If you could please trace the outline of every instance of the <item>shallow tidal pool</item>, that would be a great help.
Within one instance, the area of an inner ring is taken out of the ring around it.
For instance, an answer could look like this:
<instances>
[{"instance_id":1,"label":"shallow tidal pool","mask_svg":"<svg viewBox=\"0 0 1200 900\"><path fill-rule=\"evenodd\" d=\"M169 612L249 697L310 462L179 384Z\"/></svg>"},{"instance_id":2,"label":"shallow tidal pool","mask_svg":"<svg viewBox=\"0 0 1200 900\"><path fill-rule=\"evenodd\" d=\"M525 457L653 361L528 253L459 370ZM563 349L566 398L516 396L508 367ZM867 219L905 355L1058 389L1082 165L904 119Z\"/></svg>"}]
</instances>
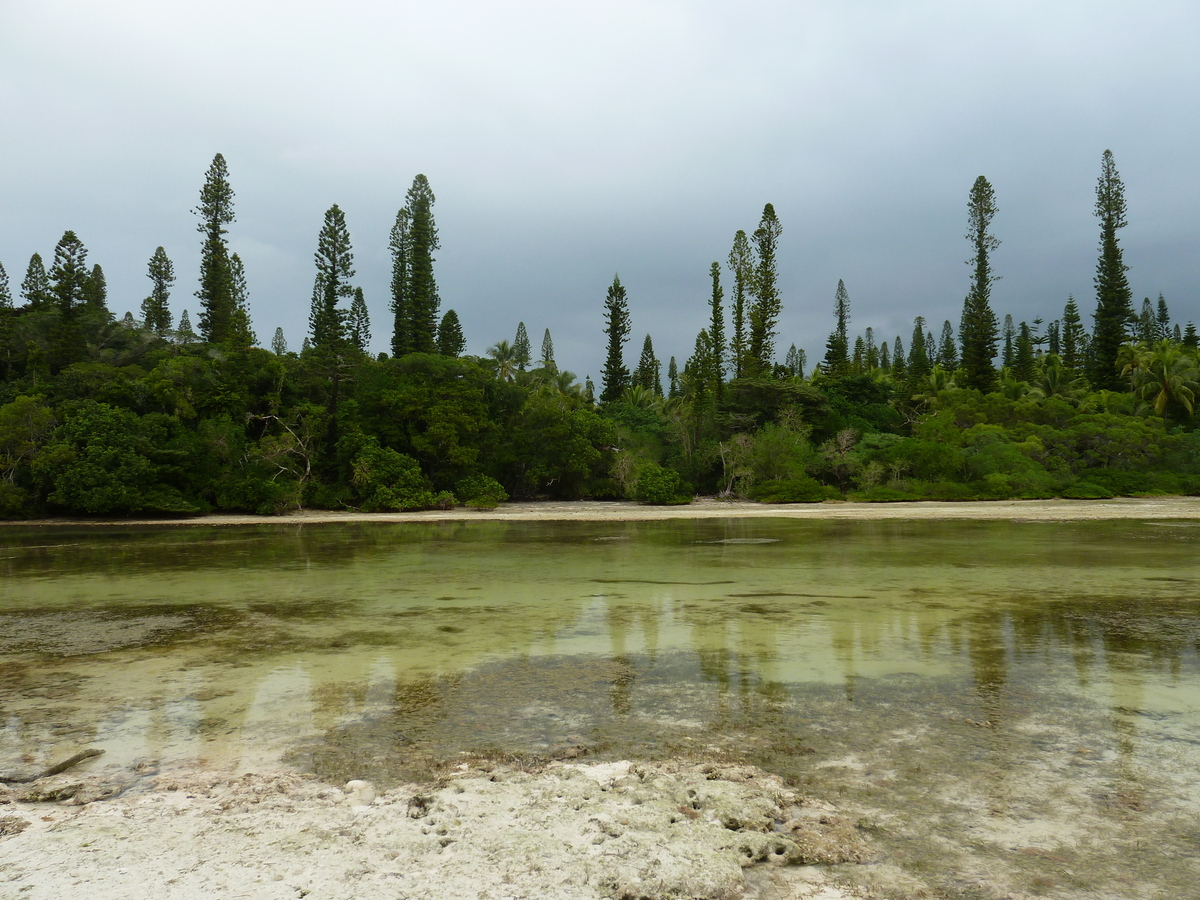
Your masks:
<instances>
[{"instance_id":1,"label":"shallow tidal pool","mask_svg":"<svg viewBox=\"0 0 1200 900\"><path fill-rule=\"evenodd\" d=\"M894 896L1200 897L1200 522L831 522L731 519L642 523L436 523L226 527L0 528L0 771L37 769L86 747L103 748L108 767L300 768L336 782L358 777L384 785L429 777L466 755L513 760L550 757L722 758L752 762L852 813L879 855L844 875L849 881L888 886Z\"/></svg>"}]
</instances>

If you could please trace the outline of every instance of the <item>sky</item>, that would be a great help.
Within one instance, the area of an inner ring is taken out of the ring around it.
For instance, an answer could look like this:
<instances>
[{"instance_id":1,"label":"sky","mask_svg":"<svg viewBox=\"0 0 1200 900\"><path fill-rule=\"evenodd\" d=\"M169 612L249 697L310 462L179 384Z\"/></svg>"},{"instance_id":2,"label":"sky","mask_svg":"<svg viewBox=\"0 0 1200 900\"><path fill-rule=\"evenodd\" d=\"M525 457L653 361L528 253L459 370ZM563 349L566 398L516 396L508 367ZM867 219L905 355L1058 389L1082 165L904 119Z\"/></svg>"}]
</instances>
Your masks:
<instances>
[{"instance_id":1,"label":"sky","mask_svg":"<svg viewBox=\"0 0 1200 900\"><path fill-rule=\"evenodd\" d=\"M150 287L146 263L160 244L176 266L173 313L188 309L195 324L200 246L193 209L213 154L225 155L236 197L229 244L245 260L253 325L264 346L280 326L293 350L306 334L318 230L331 203L345 212L373 325L373 351L390 347L388 231L417 172L430 178L442 244L435 266L443 307L459 312L470 353L481 354L525 322L536 353L549 327L560 367L601 380L605 291L618 273L630 299L633 333L625 354L631 369L649 332L659 358L684 363L708 317L709 265L727 259L736 230L753 231L769 201L783 224L778 263L783 302L777 344L780 359L792 342L806 350L810 365L823 355L839 278L851 296L851 330L910 341L914 316L957 324L968 285L967 195L978 174L989 178L997 198L994 310L1017 320L1056 319L1072 293L1090 324L1099 233L1093 209L1102 153L1111 148L1126 190L1129 224L1120 234L1135 300L1164 294L1176 321L1200 321L1200 3L1186 2L879 0L704 2L548 2L252 0L0 0L0 257L16 293L33 251L49 261L64 230L75 230L106 274L113 313L137 312Z\"/></svg>"}]
</instances>

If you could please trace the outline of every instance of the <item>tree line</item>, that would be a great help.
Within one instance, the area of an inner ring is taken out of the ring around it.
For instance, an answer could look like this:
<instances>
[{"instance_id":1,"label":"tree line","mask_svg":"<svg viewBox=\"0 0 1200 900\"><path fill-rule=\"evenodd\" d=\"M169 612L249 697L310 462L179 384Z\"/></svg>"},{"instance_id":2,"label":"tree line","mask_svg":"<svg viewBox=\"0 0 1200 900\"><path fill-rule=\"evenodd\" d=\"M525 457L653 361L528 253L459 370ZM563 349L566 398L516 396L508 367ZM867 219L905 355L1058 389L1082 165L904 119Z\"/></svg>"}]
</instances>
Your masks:
<instances>
[{"instance_id":1,"label":"tree line","mask_svg":"<svg viewBox=\"0 0 1200 900\"><path fill-rule=\"evenodd\" d=\"M558 366L549 329L535 358L525 322L481 357L466 356L462 325L453 309L442 312L434 268L439 242L431 184L418 174L391 229L390 353L369 355L371 326L344 214L336 204L327 209L317 238L308 334L294 353L279 328L265 350L253 331L245 268L227 241L235 205L227 165L219 153L208 169L195 210L200 241L197 333L186 310L174 323L169 303L176 269L161 246L150 256L140 318L109 312L105 276L74 232L63 233L49 267L34 253L16 301L0 264L0 515L194 513L217 509L274 513L297 507L407 509L459 504L493 505L510 497L626 497L651 502L686 502L697 492L781 502L844 498L878 501L1200 492L1200 453L1195 404L1200 377L1195 326L1173 322L1165 297L1134 310L1118 233L1126 223L1124 188L1110 152L1104 152L1094 208L1100 227L1092 329L1086 329L1074 297L1052 321L1001 322L992 307L997 201L991 184L981 175L967 194L968 280L958 329L946 320L938 336L918 315L906 350L901 336L878 342L872 328L852 336L850 292L839 280L823 359L811 367L794 343L778 362L780 219L768 203L754 231L737 230L725 262L711 262L707 320L682 367L670 358L665 379L648 333L632 370L624 357L633 327L627 287L615 276L604 300L606 352L599 389Z\"/></svg>"}]
</instances>

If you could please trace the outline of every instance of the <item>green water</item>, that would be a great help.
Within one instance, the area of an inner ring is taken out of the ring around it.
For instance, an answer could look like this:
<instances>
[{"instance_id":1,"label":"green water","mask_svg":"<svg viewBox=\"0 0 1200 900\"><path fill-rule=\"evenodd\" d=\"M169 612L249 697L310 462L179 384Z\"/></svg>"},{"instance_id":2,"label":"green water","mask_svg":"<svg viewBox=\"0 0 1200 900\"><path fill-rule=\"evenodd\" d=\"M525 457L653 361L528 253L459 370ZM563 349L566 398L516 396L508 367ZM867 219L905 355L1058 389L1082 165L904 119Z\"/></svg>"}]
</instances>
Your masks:
<instances>
[{"instance_id":1,"label":"green water","mask_svg":"<svg viewBox=\"0 0 1200 900\"><path fill-rule=\"evenodd\" d=\"M0 771L36 767L86 746L104 748L107 767L204 765L237 769L289 764L334 780L366 776L384 784L424 777L467 753L506 758L558 755L745 758L856 812L884 850L880 860L946 896L999 897L1008 889L1077 896L1188 896L1200 873L1200 523L805 522L790 520L710 520L643 523L506 523L0 530Z\"/></svg>"}]
</instances>

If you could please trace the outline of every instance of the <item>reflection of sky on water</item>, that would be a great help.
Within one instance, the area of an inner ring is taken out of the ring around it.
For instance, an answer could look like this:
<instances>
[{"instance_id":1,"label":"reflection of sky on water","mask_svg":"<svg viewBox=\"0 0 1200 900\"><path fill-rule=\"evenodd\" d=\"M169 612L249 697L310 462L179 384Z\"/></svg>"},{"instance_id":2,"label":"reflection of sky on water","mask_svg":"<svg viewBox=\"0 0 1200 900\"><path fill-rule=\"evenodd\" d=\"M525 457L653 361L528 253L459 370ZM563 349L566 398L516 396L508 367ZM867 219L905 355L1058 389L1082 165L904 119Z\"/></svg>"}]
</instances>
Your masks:
<instances>
[{"instance_id":1,"label":"reflection of sky on water","mask_svg":"<svg viewBox=\"0 0 1200 900\"><path fill-rule=\"evenodd\" d=\"M1200 741L1200 575L1194 563L1200 530L1135 523L828 523L730 520L707 522L381 525L89 531L5 530L0 595L0 695L4 710L2 758L49 757L81 744L103 746L114 764L144 757L240 765L268 764L297 739L310 737L414 702L414 684L431 684L430 707L471 688L469 673L522 662L591 656L629 664L632 674L610 684L601 679L555 698L561 716L584 728L598 715L651 715L673 679L694 704L692 714L671 700L671 715L701 722L727 697L833 686L850 701L880 679L901 676L957 682L996 720L1043 712L1053 696L1105 710L1129 754L1147 728L1163 739ZM492 714L537 703L518 688L488 696ZM906 695L915 721L925 713L918 687ZM524 690L557 690L538 675ZM462 715L488 715L467 703Z\"/></svg>"}]
</instances>

